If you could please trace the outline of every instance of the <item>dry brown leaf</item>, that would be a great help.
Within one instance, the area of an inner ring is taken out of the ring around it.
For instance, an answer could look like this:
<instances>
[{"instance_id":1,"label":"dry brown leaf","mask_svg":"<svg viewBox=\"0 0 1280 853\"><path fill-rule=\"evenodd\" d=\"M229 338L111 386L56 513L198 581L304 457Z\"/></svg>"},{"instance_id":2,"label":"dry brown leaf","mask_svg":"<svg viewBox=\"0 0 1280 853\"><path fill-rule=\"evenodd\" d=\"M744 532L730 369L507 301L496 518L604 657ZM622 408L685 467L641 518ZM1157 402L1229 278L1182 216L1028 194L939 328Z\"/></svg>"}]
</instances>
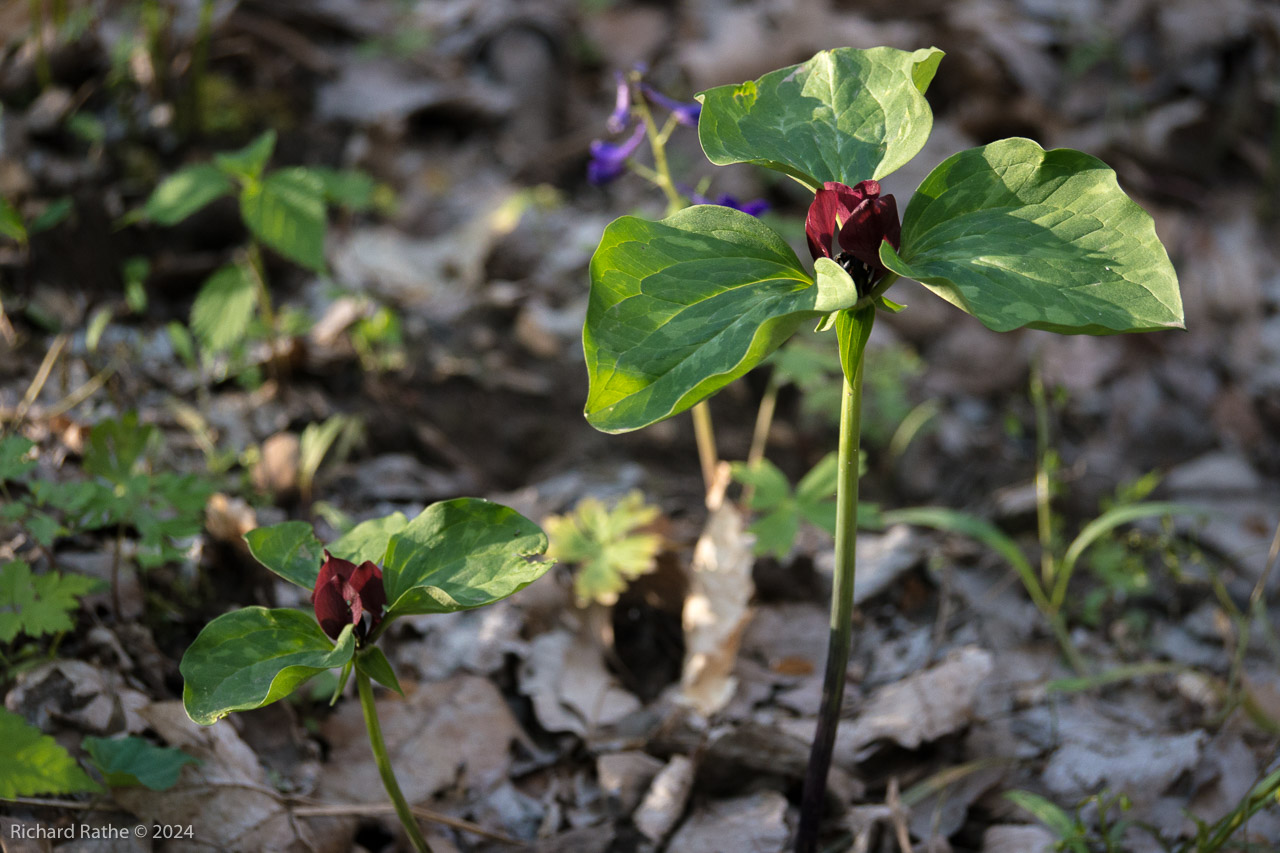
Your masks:
<instances>
[{"instance_id":1,"label":"dry brown leaf","mask_svg":"<svg viewBox=\"0 0 1280 853\"><path fill-rule=\"evenodd\" d=\"M566 731L584 736L597 727L615 723L640 708L641 704L635 696L621 687L604 666L600 647L583 636L560 630L540 635L530 645L528 655L519 673L520 690L531 699L539 722L549 731Z\"/></svg>"}]
</instances>

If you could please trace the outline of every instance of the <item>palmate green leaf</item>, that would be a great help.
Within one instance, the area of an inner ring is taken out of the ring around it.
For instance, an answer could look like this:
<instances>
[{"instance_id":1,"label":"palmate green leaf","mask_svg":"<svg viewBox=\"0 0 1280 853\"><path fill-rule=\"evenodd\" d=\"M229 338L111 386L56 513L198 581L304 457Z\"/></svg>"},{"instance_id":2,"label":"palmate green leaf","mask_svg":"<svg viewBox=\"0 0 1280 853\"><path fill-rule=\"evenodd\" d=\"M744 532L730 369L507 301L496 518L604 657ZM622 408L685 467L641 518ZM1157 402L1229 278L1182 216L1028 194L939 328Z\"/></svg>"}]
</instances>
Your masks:
<instances>
[{"instance_id":1,"label":"palmate green leaf","mask_svg":"<svg viewBox=\"0 0 1280 853\"><path fill-rule=\"evenodd\" d=\"M352 659L356 648L351 626L345 627L336 644L332 643L311 615L294 610L248 607L225 614L208 623L185 653L180 664L180 671L185 681L183 700L188 716L198 724L209 725L231 712L261 707L281 699L309 677L325 670L343 666Z\"/></svg>"},{"instance_id":2,"label":"palmate green leaf","mask_svg":"<svg viewBox=\"0 0 1280 853\"><path fill-rule=\"evenodd\" d=\"M287 258L318 273L325 270L324 246L326 238L325 188L322 180L306 168L296 167L273 172L263 179L246 184L240 196L241 211L245 222L254 236Z\"/></svg>"},{"instance_id":3,"label":"palmate green leaf","mask_svg":"<svg viewBox=\"0 0 1280 853\"><path fill-rule=\"evenodd\" d=\"M591 291L583 337L590 386L584 414L596 429L613 433L641 428L687 409L759 364L803 323L855 303L858 295L852 281L836 264L812 280L784 240L756 218L726 207L702 205L685 209L658 223L625 216L608 225L591 262Z\"/></svg>"},{"instance_id":4,"label":"palmate green leaf","mask_svg":"<svg viewBox=\"0 0 1280 853\"><path fill-rule=\"evenodd\" d=\"M87 576L70 573L49 572L35 576L24 561L13 561L0 568L0 642L9 643L20 634L36 637L69 631L75 627L70 615L79 608L79 598L99 588L100 582Z\"/></svg>"},{"instance_id":5,"label":"palmate green leaf","mask_svg":"<svg viewBox=\"0 0 1280 853\"><path fill-rule=\"evenodd\" d=\"M824 457L800 481L793 492L786 476L769 459L762 459L750 466L740 463L732 464L733 475L739 482L755 487L747 507L761 515L747 529L756 538L754 552L758 555L772 555L782 561L791 550L803 519L834 534L836 525L836 504L837 454L833 452ZM859 506L859 516L863 515L864 505ZM870 506L866 504L866 512L871 512Z\"/></svg>"},{"instance_id":6,"label":"palmate green leaf","mask_svg":"<svg viewBox=\"0 0 1280 853\"><path fill-rule=\"evenodd\" d=\"M547 554L557 561L576 564L578 568L574 576L575 595L581 607L592 601L607 605L613 603L631 580L653 570L662 541L657 533L637 531L655 521L661 510L646 504L642 492L632 491L610 509L598 499L588 497L579 501L572 513L562 516L551 516L544 520L550 543Z\"/></svg>"},{"instance_id":7,"label":"palmate green leaf","mask_svg":"<svg viewBox=\"0 0 1280 853\"><path fill-rule=\"evenodd\" d=\"M383 562L391 537L400 532L409 523L404 513L396 512L384 517L368 520L358 524L340 538L329 545L328 549L333 556L350 561L358 565L366 561L371 561L379 564Z\"/></svg>"},{"instance_id":8,"label":"palmate green leaf","mask_svg":"<svg viewBox=\"0 0 1280 853\"><path fill-rule=\"evenodd\" d=\"M25 721L21 716L0 707L0 744L3 744L4 760L0 760L0 800L39 795L65 794L89 791L98 793L101 789L80 767L67 751L53 739Z\"/></svg>"},{"instance_id":9,"label":"palmate green leaf","mask_svg":"<svg viewBox=\"0 0 1280 853\"><path fill-rule=\"evenodd\" d=\"M922 183L905 211L900 251L882 243L881 258L890 270L917 281L998 332L1024 326L1062 333L1104 334L1183 328L1183 312L1175 272L1147 213L1120 190L1114 171L1094 157L1070 149L1045 150L1031 140L1015 138L964 151L945 160Z\"/></svg>"},{"instance_id":10,"label":"palmate green leaf","mask_svg":"<svg viewBox=\"0 0 1280 853\"><path fill-rule=\"evenodd\" d=\"M531 559L546 553L548 538L537 525L507 507L481 499L463 498L433 504L390 539L383 574L388 604L386 618L411 614L452 612L486 605L515 593L543 575L555 561Z\"/></svg>"},{"instance_id":11,"label":"palmate green leaf","mask_svg":"<svg viewBox=\"0 0 1280 853\"><path fill-rule=\"evenodd\" d=\"M820 52L805 63L777 70L754 81L714 88L697 96L703 105L697 132L708 159L718 165L747 162L778 170L795 178L815 190L828 180L853 185L865 179L884 177L918 154L932 129L932 113L923 95L944 54L935 47L909 52L884 47L863 50L844 48Z\"/></svg>"},{"instance_id":12,"label":"palmate green leaf","mask_svg":"<svg viewBox=\"0 0 1280 853\"><path fill-rule=\"evenodd\" d=\"M206 281L192 306L190 317L191 328L205 348L215 353L228 350L243 340L258 303L257 288L251 273L241 264L232 264L219 269Z\"/></svg>"},{"instance_id":13,"label":"palmate green leaf","mask_svg":"<svg viewBox=\"0 0 1280 853\"><path fill-rule=\"evenodd\" d=\"M233 189L233 182L224 172L214 165L206 163L183 168L168 177L156 187L143 208L143 212L148 219L162 226L171 226L185 219L215 200L231 193Z\"/></svg>"},{"instance_id":14,"label":"palmate green leaf","mask_svg":"<svg viewBox=\"0 0 1280 853\"><path fill-rule=\"evenodd\" d=\"M281 577L309 591L314 589L324 557L324 547L315 535L312 526L304 521L288 521L274 525L257 528L245 534L244 538L252 555L264 566Z\"/></svg>"},{"instance_id":15,"label":"palmate green leaf","mask_svg":"<svg viewBox=\"0 0 1280 853\"><path fill-rule=\"evenodd\" d=\"M140 425L137 411L123 413L119 418L101 421L92 428L84 457L84 469L91 475L100 476L117 485L126 483L133 475L149 444L157 439L158 433L157 428L151 424Z\"/></svg>"},{"instance_id":16,"label":"palmate green leaf","mask_svg":"<svg viewBox=\"0 0 1280 853\"><path fill-rule=\"evenodd\" d=\"M86 737L82 744L109 787L145 787L153 791L167 791L177 783L182 767L191 764L199 765L201 761L177 749L157 746L140 737L128 736L121 738Z\"/></svg>"}]
</instances>

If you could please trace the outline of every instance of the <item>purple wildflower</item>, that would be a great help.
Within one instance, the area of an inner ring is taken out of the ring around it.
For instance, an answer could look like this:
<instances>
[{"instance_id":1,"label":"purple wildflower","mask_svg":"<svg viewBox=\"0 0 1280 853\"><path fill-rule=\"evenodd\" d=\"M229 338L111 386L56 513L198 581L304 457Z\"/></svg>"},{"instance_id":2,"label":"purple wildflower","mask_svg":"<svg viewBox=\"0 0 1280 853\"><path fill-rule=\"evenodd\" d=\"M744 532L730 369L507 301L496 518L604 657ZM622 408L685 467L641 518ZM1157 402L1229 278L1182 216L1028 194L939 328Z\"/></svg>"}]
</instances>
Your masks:
<instances>
[{"instance_id":1,"label":"purple wildflower","mask_svg":"<svg viewBox=\"0 0 1280 853\"><path fill-rule=\"evenodd\" d=\"M645 135L645 128L643 124L638 124L630 137L618 144L613 144L600 140L593 141L590 146L591 159L588 165L587 176L590 183L600 185L613 181L625 171L626 160L632 155L639 146Z\"/></svg>"},{"instance_id":2,"label":"purple wildflower","mask_svg":"<svg viewBox=\"0 0 1280 853\"><path fill-rule=\"evenodd\" d=\"M693 204L710 204L727 207L744 212L751 216L758 217L769 209L769 203L764 199L755 199L748 201L740 201L735 197L729 194L723 194L713 200L699 193L690 193L690 199Z\"/></svg>"},{"instance_id":3,"label":"purple wildflower","mask_svg":"<svg viewBox=\"0 0 1280 853\"><path fill-rule=\"evenodd\" d=\"M616 86L616 100L615 107L607 122L607 128L610 133L621 133L630 122L630 110L631 106L630 97L631 86L620 71L614 71Z\"/></svg>"},{"instance_id":4,"label":"purple wildflower","mask_svg":"<svg viewBox=\"0 0 1280 853\"><path fill-rule=\"evenodd\" d=\"M667 96L646 84L642 86L643 94L656 104L670 111L676 118L679 123L688 126L696 126L700 115L701 104L697 102L680 102Z\"/></svg>"}]
</instances>

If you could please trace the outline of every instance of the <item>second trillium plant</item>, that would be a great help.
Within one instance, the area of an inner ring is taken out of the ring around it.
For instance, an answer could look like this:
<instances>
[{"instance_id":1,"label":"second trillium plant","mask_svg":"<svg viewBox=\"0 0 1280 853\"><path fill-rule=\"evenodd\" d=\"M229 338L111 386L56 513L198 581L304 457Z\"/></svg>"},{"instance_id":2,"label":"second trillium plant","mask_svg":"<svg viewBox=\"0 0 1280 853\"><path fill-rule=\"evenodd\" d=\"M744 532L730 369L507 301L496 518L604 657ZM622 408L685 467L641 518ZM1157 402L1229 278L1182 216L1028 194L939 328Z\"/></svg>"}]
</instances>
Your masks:
<instances>
[{"instance_id":1,"label":"second trillium plant","mask_svg":"<svg viewBox=\"0 0 1280 853\"><path fill-rule=\"evenodd\" d=\"M626 215L607 226L590 265L591 291L583 338L590 385L584 414L593 426L611 434L638 429L685 411L752 369L806 322L834 329L844 374L838 454L836 555L829 650L818 722L805 783L796 848L803 853L815 850L849 653L854 579L863 351L877 312L903 309L884 295L899 278L912 279L997 332L1026 327L1067 334L1106 334L1183 328L1183 314L1176 275L1149 216L1120 189L1114 172L1097 158L1069 149L1046 150L1030 139L1012 138L956 153L936 167L920 184L899 222L896 199L882 195L878 181L911 160L924 147L933 119L924 94L944 54L933 47L912 52L882 48L825 50L807 62L702 93L698 132L703 151L714 164L752 163L787 174L815 193L804 229L814 263L810 273L783 238L757 219L728 207L697 205L656 222Z\"/></svg>"},{"instance_id":2,"label":"second trillium plant","mask_svg":"<svg viewBox=\"0 0 1280 853\"><path fill-rule=\"evenodd\" d=\"M321 544L307 522L293 521L251 531L245 538L254 556L272 572L310 592L315 616L297 610L250 607L226 613L210 622L186 651L179 668L185 682L183 700L189 717L206 726L232 712L259 708L283 698L312 676L335 667L342 669L335 698L353 671L374 755L383 783L416 850L430 851L394 775L373 700L372 680L403 693L393 668L375 642L398 616L451 612L479 607L509 597L545 573L555 561L542 558L549 542L540 528L509 508L484 500L465 498L433 504L411 521L399 513L362 523L327 547Z\"/></svg>"}]
</instances>

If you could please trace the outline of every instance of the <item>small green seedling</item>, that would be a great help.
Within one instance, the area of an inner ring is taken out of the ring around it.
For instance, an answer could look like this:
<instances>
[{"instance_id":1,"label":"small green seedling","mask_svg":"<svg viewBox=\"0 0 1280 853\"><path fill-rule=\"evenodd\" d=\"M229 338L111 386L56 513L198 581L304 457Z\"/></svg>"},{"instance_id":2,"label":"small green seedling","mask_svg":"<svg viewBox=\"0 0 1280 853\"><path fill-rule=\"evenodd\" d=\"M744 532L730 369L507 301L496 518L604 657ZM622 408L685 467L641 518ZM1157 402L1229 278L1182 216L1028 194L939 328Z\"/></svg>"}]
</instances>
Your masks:
<instances>
[{"instance_id":1,"label":"small green seedling","mask_svg":"<svg viewBox=\"0 0 1280 853\"><path fill-rule=\"evenodd\" d=\"M1066 149L1045 150L1029 139L1007 139L957 153L939 164L919 185L900 222L895 198L881 195L880 179L904 165L922 149L933 124L924 94L944 55L934 48L910 52L884 47L822 51L806 63L701 93L698 131L703 150L713 164L751 163L787 174L815 194L804 227L813 265L812 274L780 235L759 219L726 206L694 205L657 222L626 215L607 226L590 264L591 291L582 339L590 383L584 412L590 424L610 434L640 429L691 408L758 365L806 323L834 330L844 377L838 450L836 549L830 644L821 708L803 794L796 851L815 851L851 641L864 348L877 312L903 310L885 294L899 278L913 279L997 332L1026 327L1067 334L1104 334L1184 328L1177 277L1149 216L1120 189L1114 172L1094 156Z\"/></svg>"},{"instance_id":2,"label":"small green seedling","mask_svg":"<svg viewBox=\"0 0 1280 853\"><path fill-rule=\"evenodd\" d=\"M356 212L371 208L379 198L379 186L365 173L314 167L289 167L267 171L267 165L275 149L275 131L267 131L241 150L215 155L212 162L183 167L156 187L140 213L143 218L163 226L174 226L218 199L233 195L238 199L240 215L252 238L242 257L213 273L203 286L192 307L189 325L204 348L214 354L230 351L248 338L255 316L266 329L268 341L287 331L285 319L278 316L272 305L260 248L263 244L296 264L321 275L326 271L325 249L329 206L336 205Z\"/></svg>"},{"instance_id":3,"label":"small green seedling","mask_svg":"<svg viewBox=\"0 0 1280 853\"><path fill-rule=\"evenodd\" d=\"M537 526L507 507L484 500L464 498L433 504L411 522L399 513L361 523L326 548L306 522L292 521L251 531L245 538L253 555L273 573L311 592L314 616L296 610L249 607L226 613L207 624L183 656L179 669L185 681L183 700L188 716L198 724L209 725L232 712L264 707L289 695L312 676L340 668L334 696L338 696L353 670L370 740L383 783L416 850L429 851L392 770L374 704L371 680L403 693L393 669L376 642L396 618L407 615L454 612L484 606L514 594L545 573L554 561L537 558L548 550L547 537Z\"/></svg>"},{"instance_id":4,"label":"small green seedling","mask_svg":"<svg viewBox=\"0 0 1280 853\"><path fill-rule=\"evenodd\" d=\"M102 788L89 777L70 754L52 738L26 722L20 715L0 707L0 743L4 744L5 760L0 763L0 800L39 795L99 792Z\"/></svg>"},{"instance_id":5,"label":"small green seedling","mask_svg":"<svg viewBox=\"0 0 1280 853\"><path fill-rule=\"evenodd\" d=\"M574 578L574 592L580 607L593 602L612 606L630 581L653 570L663 540L658 534L644 530L659 517L660 509L647 505L641 492L633 491L610 508L596 498L583 498L569 515L547 517L544 522L550 542L548 555L558 561L579 566Z\"/></svg>"}]
</instances>

